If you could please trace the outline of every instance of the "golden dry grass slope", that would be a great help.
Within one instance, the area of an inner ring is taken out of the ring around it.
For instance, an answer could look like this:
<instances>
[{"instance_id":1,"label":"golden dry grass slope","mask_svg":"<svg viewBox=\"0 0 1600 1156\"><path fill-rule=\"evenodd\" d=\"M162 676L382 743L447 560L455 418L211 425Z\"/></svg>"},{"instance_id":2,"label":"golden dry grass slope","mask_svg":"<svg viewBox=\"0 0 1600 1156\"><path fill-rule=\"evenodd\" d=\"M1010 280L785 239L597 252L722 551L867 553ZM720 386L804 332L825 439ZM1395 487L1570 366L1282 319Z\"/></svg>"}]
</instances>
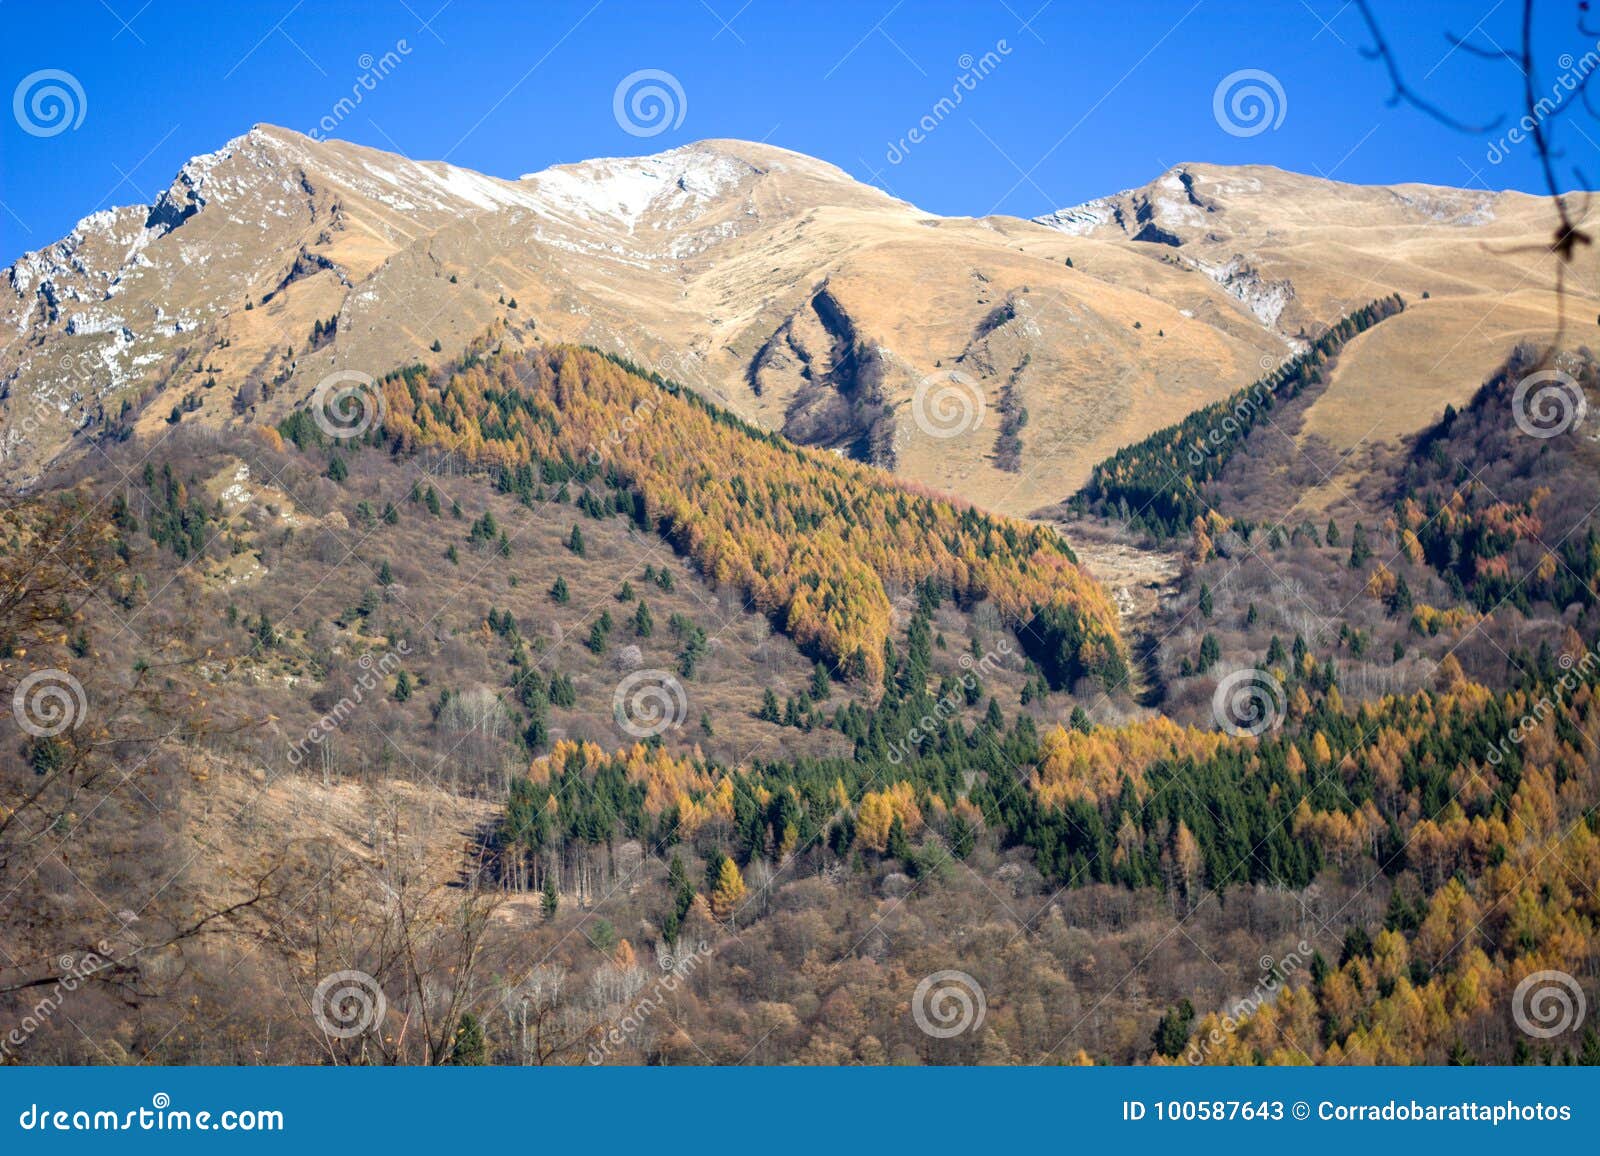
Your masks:
<instances>
[{"instance_id":1,"label":"golden dry grass slope","mask_svg":"<svg viewBox=\"0 0 1600 1156\"><path fill-rule=\"evenodd\" d=\"M334 369L381 373L414 360L441 362L502 317L528 340L578 341L616 352L695 387L769 429L894 467L901 474L1006 513L1026 513L1072 492L1100 458L1243 384L1347 308L1398 289L1420 307L1351 352L1307 429L1353 445L1370 417L1389 435L1421 423L1445 399L1466 396L1510 338L1553 328L1552 261L1533 250L1548 232L1547 208L1534 198L1418 187L1360 188L1259 168L1182 167L1139 189L1034 221L937 217L861 183L827 163L767 145L710 140L644 158L592 160L507 180L260 125L215 152L188 162L155 204L95 212L58 243L17 259L0 291L0 481L25 485L82 433L122 424L158 436L172 419L215 426L277 420ZM958 370L974 399L957 435L941 437L943 410L917 403L919 381ZM1373 413L1370 395L1403 384L1405 400ZM337 317L335 337L312 348L313 326ZM1027 410L1009 462L999 443Z\"/></svg>"},{"instance_id":2,"label":"golden dry grass slope","mask_svg":"<svg viewBox=\"0 0 1600 1156\"><path fill-rule=\"evenodd\" d=\"M1557 292L1560 263L1548 250L1558 220L1549 200L1522 194L1419 185L1353 186L1299 175L1268 167L1184 164L1146 186L1041 218L1042 222L1072 234L1158 254L1217 283L1273 330L1293 338L1388 293L1402 293L1408 310L1349 342L1327 389L1310 409L1299 437L1324 439L1342 456L1376 440L1394 441L1436 420L1447 404L1464 405L1519 341L1575 347L1592 340L1600 297L1596 290L1597 257L1582 246L1565 272L1565 296ZM1307 509L1324 504L1343 488L1336 469L1333 481L1301 499Z\"/></svg>"}]
</instances>

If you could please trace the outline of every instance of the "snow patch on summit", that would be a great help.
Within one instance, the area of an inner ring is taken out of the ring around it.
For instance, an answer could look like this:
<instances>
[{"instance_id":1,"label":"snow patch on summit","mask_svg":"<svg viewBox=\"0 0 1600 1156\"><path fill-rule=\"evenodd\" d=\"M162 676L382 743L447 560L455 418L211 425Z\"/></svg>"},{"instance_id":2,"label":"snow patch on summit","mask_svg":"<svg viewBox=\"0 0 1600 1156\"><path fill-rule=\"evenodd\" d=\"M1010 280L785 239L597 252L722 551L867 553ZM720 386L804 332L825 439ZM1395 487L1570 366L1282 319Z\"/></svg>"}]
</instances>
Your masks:
<instances>
[{"instance_id":1,"label":"snow patch on summit","mask_svg":"<svg viewBox=\"0 0 1600 1156\"><path fill-rule=\"evenodd\" d=\"M1159 225L1172 227L1204 228L1206 221L1205 211L1195 201L1190 187L1178 171L1166 175L1157 184L1165 195L1158 195L1154 200L1156 220Z\"/></svg>"},{"instance_id":2,"label":"snow patch on summit","mask_svg":"<svg viewBox=\"0 0 1600 1156\"><path fill-rule=\"evenodd\" d=\"M749 165L729 156L703 150L685 148L650 157L601 159L524 175L520 180L535 189L539 212L556 219L577 218L582 221L620 224L631 236L648 216L660 218L652 223L654 228L673 227L697 219L706 207L756 171Z\"/></svg>"}]
</instances>

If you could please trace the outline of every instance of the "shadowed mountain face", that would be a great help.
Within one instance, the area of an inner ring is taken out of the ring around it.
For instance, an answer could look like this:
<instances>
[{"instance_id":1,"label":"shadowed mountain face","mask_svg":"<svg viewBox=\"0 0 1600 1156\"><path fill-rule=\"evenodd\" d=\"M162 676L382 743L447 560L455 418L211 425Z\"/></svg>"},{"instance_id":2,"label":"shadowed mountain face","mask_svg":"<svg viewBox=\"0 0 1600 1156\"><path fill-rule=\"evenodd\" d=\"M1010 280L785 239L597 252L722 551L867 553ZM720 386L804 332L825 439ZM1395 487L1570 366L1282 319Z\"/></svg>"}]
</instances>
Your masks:
<instances>
[{"instance_id":1,"label":"shadowed mountain face","mask_svg":"<svg viewBox=\"0 0 1600 1156\"><path fill-rule=\"evenodd\" d=\"M371 373L454 355L498 317L522 340L590 343L691 385L764 427L880 465L1004 512L1027 512L1070 493L1108 453L1251 380L1354 305L1399 290L1416 308L1350 353L1307 428L1337 443L1415 430L1484 378L1513 338L1547 336L1556 328L1552 262L1536 247L1550 225L1537 198L1410 186L1362 189L1260 168L1180 167L1147 186L1031 221L933 217L820 161L765 145L712 140L644 158L595 160L507 180L262 126L185 165L155 204L98 211L58 243L17 259L0 294L1 477L23 485L84 436L160 431L174 420L215 427L278 420L335 369ZM1396 369L1422 377L1403 405L1370 415L1364 398Z\"/></svg>"}]
</instances>

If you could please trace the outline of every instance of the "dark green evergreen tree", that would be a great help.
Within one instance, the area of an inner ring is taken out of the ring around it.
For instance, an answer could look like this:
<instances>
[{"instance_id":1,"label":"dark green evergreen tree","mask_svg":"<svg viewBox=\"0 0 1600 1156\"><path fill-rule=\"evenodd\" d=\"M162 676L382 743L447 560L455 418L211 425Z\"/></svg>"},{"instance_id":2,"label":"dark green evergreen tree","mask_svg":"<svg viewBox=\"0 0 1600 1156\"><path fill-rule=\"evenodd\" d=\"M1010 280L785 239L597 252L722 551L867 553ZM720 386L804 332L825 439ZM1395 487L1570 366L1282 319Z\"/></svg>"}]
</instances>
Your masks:
<instances>
[{"instance_id":1,"label":"dark green evergreen tree","mask_svg":"<svg viewBox=\"0 0 1600 1156\"><path fill-rule=\"evenodd\" d=\"M455 1066L482 1066L488 1064L488 1046L482 1024L474 1014L465 1011L460 1018L448 1064Z\"/></svg>"},{"instance_id":2,"label":"dark green evergreen tree","mask_svg":"<svg viewBox=\"0 0 1600 1156\"><path fill-rule=\"evenodd\" d=\"M1188 1044L1196 1011L1191 1002L1186 998L1164 1012L1153 1033L1153 1044L1156 1051L1165 1058L1174 1059L1181 1055Z\"/></svg>"}]
</instances>

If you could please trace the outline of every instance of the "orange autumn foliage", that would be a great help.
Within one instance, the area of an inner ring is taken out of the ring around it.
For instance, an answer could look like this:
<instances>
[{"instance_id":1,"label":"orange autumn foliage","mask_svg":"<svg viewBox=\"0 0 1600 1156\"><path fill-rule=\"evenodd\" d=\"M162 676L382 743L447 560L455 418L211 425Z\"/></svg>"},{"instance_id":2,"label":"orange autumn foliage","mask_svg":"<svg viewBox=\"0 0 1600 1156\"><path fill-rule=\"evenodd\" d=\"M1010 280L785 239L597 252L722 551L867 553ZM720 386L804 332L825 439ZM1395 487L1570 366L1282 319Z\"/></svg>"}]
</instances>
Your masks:
<instances>
[{"instance_id":1,"label":"orange autumn foliage","mask_svg":"<svg viewBox=\"0 0 1600 1156\"><path fill-rule=\"evenodd\" d=\"M1045 734L1041 741L1041 756L1034 787L1042 803L1056 805L1075 800L1097 802L1118 794L1125 774L1138 790L1143 784L1142 770L1156 760L1177 757L1208 758L1225 744L1235 741L1221 733L1180 726L1163 717L1116 727L1095 728L1092 734L1058 726Z\"/></svg>"},{"instance_id":2,"label":"orange autumn foliage","mask_svg":"<svg viewBox=\"0 0 1600 1156\"><path fill-rule=\"evenodd\" d=\"M991 600L1009 625L1020 626L1045 607L1071 612L1081 627L1075 642L1080 667L1091 673L1118 668L1125 659L1114 607L1103 589L1078 568L1068 547L1052 529L997 516L901 484L878 471L756 431L683 391L658 385L589 350L559 347L538 352L474 359L440 383L418 372L393 376L384 382L385 430L400 450L446 451L482 468L512 468L536 462L594 463L627 482L643 499L643 513L715 583L739 586L803 647L813 648L853 676L878 681L891 620L889 590L935 579L961 601Z\"/></svg>"}]
</instances>

